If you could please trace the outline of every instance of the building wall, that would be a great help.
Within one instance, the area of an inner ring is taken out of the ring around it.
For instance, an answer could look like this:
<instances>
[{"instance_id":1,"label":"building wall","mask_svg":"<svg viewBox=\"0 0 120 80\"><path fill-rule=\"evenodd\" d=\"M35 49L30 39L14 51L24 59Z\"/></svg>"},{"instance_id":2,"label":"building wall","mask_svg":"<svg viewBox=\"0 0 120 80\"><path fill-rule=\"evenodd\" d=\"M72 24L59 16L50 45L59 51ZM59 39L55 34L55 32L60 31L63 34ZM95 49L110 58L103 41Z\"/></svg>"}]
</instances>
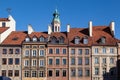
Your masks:
<instances>
[{"instance_id":1,"label":"building wall","mask_svg":"<svg viewBox=\"0 0 120 80\"><path fill-rule=\"evenodd\" d=\"M8 47L5 46L1 47L0 48L0 53L1 51L0 58L0 75L2 75L2 70L6 70L6 77L9 77L13 80L21 80L21 47L15 47L17 46L12 47ZM17 76L15 76L15 70L18 70L19 71L19 75ZM13 63L11 64L9 64L9 59L12 58L13 59ZM19 60L19 64L15 64L15 61L17 57ZM12 70L12 76L9 76L8 73L9 70ZM7 50L6 54L3 54L3 49L6 49ZM7 60L5 65L4 63L3 65L3 59L6 59ZM13 53L12 54L8 53L10 52L9 49L12 49L13 51ZM16 51L14 50L19 49L19 53L17 54L16 55Z\"/></svg>"},{"instance_id":2,"label":"building wall","mask_svg":"<svg viewBox=\"0 0 120 80\"><path fill-rule=\"evenodd\" d=\"M69 47L69 80L91 80L91 56L90 58L91 54L91 50L90 47ZM85 59L89 59L88 63L86 65L85 61L86 63ZM77 60L79 59L83 59L82 60L81 64L80 61ZM88 50L88 54L86 54L85 50ZM79 50L83 50L82 51L79 55ZM71 60L74 59L75 59L75 62ZM87 72L85 71L90 70ZM72 50L74 50L74 54L73 51ZM83 72L80 72L81 71ZM82 75L79 75L80 74Z\"/></svg>"},{"instance_id":3,"label":"building wall","mask_svg":"<svg viewBox=\"0 0 120 80\"><path fill-rule=\"evenodd\" d=\"M92 80L109 80L107 79L112 80L116 80L117 70L117 63L116 65L117 61L117 47L113 46L92 46Z\"/></svg>"}]
</instances>

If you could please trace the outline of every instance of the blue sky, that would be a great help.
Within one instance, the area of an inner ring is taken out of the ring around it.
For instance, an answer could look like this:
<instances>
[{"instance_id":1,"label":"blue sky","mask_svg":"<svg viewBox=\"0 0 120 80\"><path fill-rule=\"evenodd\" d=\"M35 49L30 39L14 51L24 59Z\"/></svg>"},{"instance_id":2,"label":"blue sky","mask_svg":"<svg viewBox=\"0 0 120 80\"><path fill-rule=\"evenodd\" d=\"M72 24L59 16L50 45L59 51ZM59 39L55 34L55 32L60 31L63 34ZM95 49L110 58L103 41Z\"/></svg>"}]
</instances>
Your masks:
<instances>
[{"instance_id":1,"label":"blue sky","mask_svg":"<svg viewBox=\"0 0 120 80\"><path fill-rule=\"evenodd\" d=\"M50 24L53 17L52 15L55 9L57 8L60 14L61 23L62 31L65 31L66 29L66 25L69 24L72 26L70 27L88 27L88 23L90 20L93 21L93 25L96 26L106 25L108 26L111 21L115 21L115 36L120 39L120 0L0 0L0 17L8 17L8 14L6 10L7 8L11 8L12 9L11 14L13 16L17 23L17 30L21 31L23 30L27 30L27 25L30 24L32 25L35 31L47 31L47 26Z\"/></svg>"}]
</instances>

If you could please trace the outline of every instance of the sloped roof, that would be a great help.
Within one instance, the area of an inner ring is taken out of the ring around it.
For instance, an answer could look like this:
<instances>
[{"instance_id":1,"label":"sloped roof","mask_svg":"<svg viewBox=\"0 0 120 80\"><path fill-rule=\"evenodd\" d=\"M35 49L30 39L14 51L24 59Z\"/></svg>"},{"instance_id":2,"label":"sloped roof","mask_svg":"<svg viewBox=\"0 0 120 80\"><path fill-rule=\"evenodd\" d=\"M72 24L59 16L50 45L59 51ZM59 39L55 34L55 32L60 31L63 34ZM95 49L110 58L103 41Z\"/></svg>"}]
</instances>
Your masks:
<instances>
[{"instance_id":1,"label":"sloped roof","mask_svg":"<svg viewBox=\"0 0 120 80\"><path fill-rule=\"evenodd\" d=\"M0 18L0 21L9 21L9 19L7 18Z\"/></svg>"},{"instance_id":2,"label":"sloped roof","mask_svg":"<svg viewBox=\"0 0 120 80\"><path fill-rule=\"evenodd\" d=\"M0 34L7 30L9 27L0 27Z\"/></svg>"}]
</instances>

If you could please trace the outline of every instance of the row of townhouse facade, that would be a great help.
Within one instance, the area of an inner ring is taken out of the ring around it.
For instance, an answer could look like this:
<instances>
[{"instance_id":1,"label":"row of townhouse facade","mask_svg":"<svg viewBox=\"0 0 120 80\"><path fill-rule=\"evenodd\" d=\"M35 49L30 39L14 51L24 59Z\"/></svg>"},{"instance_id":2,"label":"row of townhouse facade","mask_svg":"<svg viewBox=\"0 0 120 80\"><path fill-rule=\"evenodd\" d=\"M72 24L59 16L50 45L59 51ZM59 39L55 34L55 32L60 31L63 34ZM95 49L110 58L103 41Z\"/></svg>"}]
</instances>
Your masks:
<instances>
[{"instance_id":1,"label":"row of townhouse facade","mask_svg":"<svg viewBox=\"0 0 120 80\"><path fill-rule=\"evenodd\" d=\"M60 31L61 27L61 23L59 18L59 14L57 10L56 10L53 15L53 19L51 24L52 25L48 26L48 32L35 32L30 24L28 27L28 31L16 31L15 28L15 20L10 16L7 18L0 18L0 75L9 77L13 80L66 80L119 80L120 71L118 67L120 66L119 64L120 54L120 47L119 40L115 38L115 29L114 22L111 22L109 26L93 26L91 21L89 22L88 27L89 28L70 28L70 25L67 25L67 31L63 32Z\"/></svg>"}]
</instances>

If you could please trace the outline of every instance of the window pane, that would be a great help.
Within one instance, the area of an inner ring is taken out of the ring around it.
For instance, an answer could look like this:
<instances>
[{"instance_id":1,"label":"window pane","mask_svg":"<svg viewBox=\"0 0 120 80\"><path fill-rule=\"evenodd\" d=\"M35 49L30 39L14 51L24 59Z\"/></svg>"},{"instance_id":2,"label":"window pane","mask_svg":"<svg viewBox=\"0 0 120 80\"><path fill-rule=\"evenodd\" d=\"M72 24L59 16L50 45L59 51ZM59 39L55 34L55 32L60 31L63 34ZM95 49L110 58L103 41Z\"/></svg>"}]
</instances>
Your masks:
<instances>
[{"instance_id":1,"label":"window pane","mask_svg":"<svg viewBox=\"0 0 120 80\"><path fill-rule=\"evenodd\" d=\"M44 56L44 50L40 50L40 54L38 55L43 56Z\"/></svg>"},{"instance_id":2,"label":"window pane","mask_svg":"<svg viewBox=\"0 0 120 80\"><path fill-rule=\"evenodd\" d=\"M56 59L56 65L59 65L59 59Z\"/></svg>"},{"instance_id":3,"label":"window pane","mask_svg":"<svg viewBox=\"0 0 120 80\"><path fill-rule=\"evenodd\" d=\"M75 49L71 49L71 54L75 54Z\"/></svg>"},{"instance_id":4,"label":"window pane","mask_svg":"<svg viewBox=\"0 0 120 80\"><path fill-rule=\"evenodd\" d=\"M5 65L7 64L7 59L5 58L2 59L2 64Z\"/></svg>"},{"instance_id":5,"label":"window pane","mask_svg":"<svg viewBox=\"0 0 120 80\"><path fill-rule=\"evenodd\" d=\"M85 58L85 65L89 65L89 58Z\"/></svg>"},{"instance_id":6,"label":"window pane","mask_svg":"<svg viewBox=\"0 0 120 80\"><path fill-rule=\"evenodd\" d=\"M63 54L66 54L66 49L63 49Z\"/></svg>"},{"instance_id":7,"label":"window pane","mask_svg":"<svg viewBox=\"0 0 120 80\"><path fill-rule=\"evenodd\" d=\"M66 65L66 59L63 59L63 65Z\"/></svg>"},{"instance_id":8,"label":"window pane","mask_svg":"<svg viewBox=\"0 0 120 80\"><path fill-rule=\"evenodd\" d=\"M3 49L3 54L7 54L7 49Z\"/></svg>"},{"instance_id":9,"label":"window pane","mask_svg":"<svg viewBox=\"0 0 120 80\"><path fill-rule=\"evenodd\" d=\"M78 65L82 65L82 58L78 58Z\"/></svg>"},{"instance_id":10,"label":"window pane","mask_svg":"<svg viewBox=\"0 0 120 80\"><path fill-rule=\"evenodd\" d=\"M49 54L53 54L53 49L49 49Z\"/></svg>"},{"instance_id":11,"label":"window pane","mask_svg":"<svg viewBox=\"0 0 120 80\"><path fill-rule=\"evenodd\" d=\"M49 70L49 77L52 77L52 70Z\"/></svg>"},{"instance_id":12,"label":"window pane","mask_svg":"<svg viewBox=\"0 0 120 80\"><path fill-rule=\"evenodd\" d=\"M78 75L80 78L83 74L82 69L79 69L78 71Z\"/></svg>"},{"instance_id":13,"label":"window pane","mask_svg":"<svg viewBox=\"0 0 120 80\"><path fill-rule=\"evenodd\" d=\"M44 66L44 60L39 60L39 64L41 67Z\"/></svg>"},{"instance_id":14,"label":"window pane","mask_svg":"<svg viewBox=\"0 0 120 80\"><path fill-rule=\"evenodd\" d=\"M32 77L37 77L37 71L32 71Z\"/></svg>"},{"instance_id":15,"label":"window pane","mask_svg":"<svg viewBox=\"0 0 120 80\"><path fill-rule=\"evenodd\" d=\"M52 65L53 61L53 59L49 59L49 65Z\"/></svg>"},{"instance_id":16,"label":"window pane","mask_svg":"<svg viewBox=\"0 0 120 80\"><path fill-rule=\"evenodd\" d=\"M99 60L96 56L95 58L95 64L98 64L99 62Z\"/></svg>"},{"instance_id":17,"label":"window pane","mask_svg":"<svg viewBox=\"0 0 120 80\"><path fill-rule=\"evenodd\" d=\"M19 54L20 52L19 48L18 50L17 48L15 51L15 54Z\"/></svg>"},{"instance_id":18,"label":"window pane","mask_svg":"<svg viewBox=\"0 0 120 80\"><path fill-rule=\"evenodd\" d=\"M44 71L39 71L39 77L44 77Z\"/></svg>"},{"instance_id":19,"label":"window pane","mask_svg":"<svg viewBox=\"0 0 120 80\"><path fill-rule=\"evenodd\" d=\"M24 74L25 77L29 77L30 76L30 72L29 71L25 71Z\"/></svg>"},{"instance_id":20,"label":"window pane","mask_svg":"<svg viewBox=\"0 0 120 80\"><path fill-rule=\"evenodd\" d=\"M71 76L74 77L75 77L76 73L76 70L75 69L71 69Z\"/></svg>"},{"instance_id":21,"label":"window pane","mask_svg":"<svg viewBox=\"0 0 120 80\"><path fill-rule=\"evenodd\" d=\"M63 70L63 77L66 77L66 70Z\"/></svg>"},{"instance_id":22,"label":"window pane","mask_svg":"<svg viewBox=\"0 0 120 80\"><path fill-rule=\"evenodd\" d=\"M34 56L37 56L37 51L35 50L33 50L32 55L32 56L36 57Z\"/></svg>"},{"instance_id":23,"label":"window pane","mask_svg":"<svg viewBox=\"0 0 120 80\"><path fill-rule=\"evenodd\" d=\"M85 54L88 55L89 53L89 49L85 49Z\"/></svg>"},{"instance_id":24,"label":"window pane","mask_svg":"<svg viewBox=\"0 0 120 80\"><path fill-rule=\"evenodd\" d=\"M56 70L56 77L60 76L59 75L59 70Z\"/></svg>"},{"instance_id":25,"label":"window pane","mask_svg":"<svg viewBox=\"0 0 120 80\"><path fill-rule=\"evenodd\" d=\"M13 59L11 58L9 58L8 64L11 65L13 64Z\"/></svg>"},{"instance_id":26,"label":"window pane","mask_svg":"<svg viewBox=\"0 0 120 80\"><path fill-rule=\"evenodd\" d=\"M75 58L71 58L71 65L75 65Z\"/></svg>"},{"instance_id":27,"label":"window pane","mask_svg":"<svg viewBox=\"0 0 120 80\"><path fill-rule=\"evenodd\" d=\"M99 75L99 68L95 68L95 75Z\"/></svg>"},{"instance_id":28,"label":"window pane","mask_svg":"<svg viewBox=\"0 0 120 80\"><path fill-rule=\"evenodd\" d=\"M103 53L106 53L106 48L103 48Z\"/></svg>"},{"instance_id":29,"label":"window pane","mask_svg":"<svg viewBox=\"0 0 120 80\"><path fill-rule=\"evenodd\" d=\"M12 70L8 70L8 76L11 77L13 76L13 71Z\"/></svg>"},{"instance_id":30,"label":"window pane","mask_svg":"<svg viewBox=\"0 0 120 80\"><path fill-rule=\"evenodd\" d=\"M2 76L6 76L6 70L2 70Z\"/></svg>"},{"instance_id":31,"label":"window pane","mask_svg":"<svg viewBox=\"0 0 120 80\"><path fill-rule=\"evenodd\" d=\"M29 50L27 50L26 49L25 54L26 57L29 56Z\"/></svg>"},{"instance_id":32,"label":"window pane","mask_svg":"<svg viewBox=\"0 0 120 80\"><path fill-rule=\"evenodd\" d=\"M19 58L17 58L16 57L15 62L16 65L20 63L19 60Z\"/></svg>"},{"instance_id":33,"label":"window pane","mask_svg":"<svg viewBox=\"0 0 120 80\"><path fill-rule=\"evenodd\" d=\"M98 48L95 48L95 52L93 52L97 54L98 52Z\"/></svg>"},{"instance_id":34,"label":"window pane","mask_svg":"<svg viewBox=\"0 0 120 80\"><path fill-rule=\"evenodd\" d=\"M59 49L56 49L56 54L59 54Z\"/></svg>"},{"instance_id":35,"label":"window pane","mask_svg":"<svg viewBox=\"0 0 120 80\"><path fill-rule=\"evenodd\" d=\"M82 49L79 49L78 52L79 55L82 55Z\"/></svg>"},{"instance_id":36,"label":"window pane","mask_svg":"<svg viewBox=\"0 0 120 80\"><path fill-rule=\"evenodd\" d=\"M9 49L9 54L13 54L13 49Z\"/></svg>"},{"instance_id":37,"label":"window pane","mask_svg":"<svg viewBox=\"0 0 120 80\"><path fill-rule=\"evenodd\" d=\"M18 76L19 76L19 70L15 70L15 74L13 75Z\"/></svg>"},{"instance_id":38,"label":"window pane","mask_svg":"<svg viewBox=\"0 0 120 80\"><path fill-rule=\"evenodd\" d=\"M90 76L90 72L87 68L85 71L85 76Z\"/></svg>"}]
</instances>

